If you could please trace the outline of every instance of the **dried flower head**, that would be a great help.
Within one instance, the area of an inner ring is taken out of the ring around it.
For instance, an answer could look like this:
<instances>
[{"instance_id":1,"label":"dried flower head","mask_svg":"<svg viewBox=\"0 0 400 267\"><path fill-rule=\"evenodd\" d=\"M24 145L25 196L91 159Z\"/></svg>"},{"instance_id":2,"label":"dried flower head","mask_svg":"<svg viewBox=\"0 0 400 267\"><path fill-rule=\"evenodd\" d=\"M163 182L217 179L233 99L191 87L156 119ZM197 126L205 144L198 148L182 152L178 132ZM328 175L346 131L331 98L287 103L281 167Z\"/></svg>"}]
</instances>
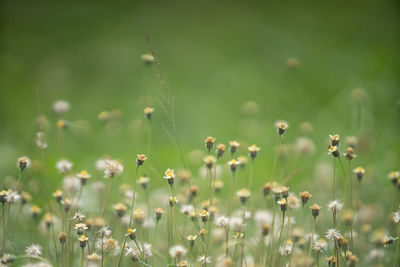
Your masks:
<instances>
[{"instance_id":1,"label":"dried flower head","mask_svg":"<svg viewBox=\"0 0 400 267\"><path fill-rule=\"evenodd\" d=\"M313 247L313 248L317 253L321 253L322 252L327 251L328 247L328 246L327 242L323 239L318 239L318 240L314 242Z\"/></svg>"},{"instance_id":2,"label":"dried flower head","mask_svg":"<svg viewBox=\"0 0 400 267\"><path fill-rule=\"evenodd\" d=\"M110 178L110 179L118 176L121 175L124 169L122 164L119 161L115 160L106 160L105 164L104 173L104 178Z\"/></svg>"},{"instance_id":3,"label":"dried flower head","mask_svg":"<svg viewBox=\"0 0 400 267\"><path fill-rule=\"evenodd\" d=\"M225 144L218 144L216 147L216 152L217 158L219 158L223 156L226 149L226 148Z\"/></svg>"},{"instance_id":4,"label":"dried flower head","mask_svg":"<svg viewBox=\"0 0 400 267\"><path fill-rule=\"evenodd\" d=\"M263 192L264 196L268 196L273 187L271 183L268 183L264 184L263 188Z\"/></svg>"},{"instance_id":5,"label":"dried flower head","mask_svg":"<svg viewBox=\"0 0 400 267\"><path fill-rule=\"evenodd\" d=\"M56 169L62 174L64 174L71 170L73 166L73 163L65 159L60 159L56 164Z\"/></svg>"},{"instance_id":6,"label":"dried flower head","mask_svg":"<svg viewBox=\"0 0 400 267\"><path fill-rule=\"evenodd\" d=\"M214 144L214 143L216 139L210 136L206 138L205 141L206 148L210 151L213 148Z\"/></svg>"},{"instance_id":7,"label":"dried flower head","mask_svg":"<svg viewBox=\"0 0 400 267\"><path fill-rule=\"evenodd\" d=\"M122 203L120 202L118 203L113 206L115 213L118 217L122 217L125 213L127 209L127 207Z\"/></svg>"},{"instance_id":8,"label":"dried flower head","mask_svg":"<svg viewBox=\"0 0 400 267\"><path fill-rule=\"evenodd\" d=\"M314 204L310 207L312 212L312 215L315 219L315 217L319 216L319 211L320 213L321 206L319 206L319 205L315 203L316 204Z\"/></svg>"},{"instance_id":9,"label":"dried flower head","mask_svg":"<svg viewBox=\"0 0 400 267\"><path fill-rule=\"evenodd\" d=\"M307 204L309 200L312 196L308 191L303 191L305 192L301 192L300 194L301 202L302 200L303 205Z\"/></svg>"},{"instance_id":10,"label":"dried flower head","mask_svg":"<svg viewBox=\"0 0 400 267\"><path fill-rule=\"evenodd\" d=\"M287 199L283 198L277 202L280 206L281 211L284 212L286 211L288 205L286 200Z\"/></svg>"},{"instance_id":11,"label":"dried flower head","mask_svg":"<svg viewBox=\"0 0 400 267\"><path fill-rule=\"evenodd\" d=\"M392 218L395 223L398 224L400 223L400 211L397 211L392 213Z\"/></svg>"},{"instance_id":12,"label":"dried flower head","mask_svg":"<svg viewBox=\"0 0 400 267\"><path fill-rule=\"evenodd\" d=\"M392 181L393 184L397 184L397 182L400 177L400 172L396 171L393 171L388 174L388 178Z\"/></svg>"}]
</instances>

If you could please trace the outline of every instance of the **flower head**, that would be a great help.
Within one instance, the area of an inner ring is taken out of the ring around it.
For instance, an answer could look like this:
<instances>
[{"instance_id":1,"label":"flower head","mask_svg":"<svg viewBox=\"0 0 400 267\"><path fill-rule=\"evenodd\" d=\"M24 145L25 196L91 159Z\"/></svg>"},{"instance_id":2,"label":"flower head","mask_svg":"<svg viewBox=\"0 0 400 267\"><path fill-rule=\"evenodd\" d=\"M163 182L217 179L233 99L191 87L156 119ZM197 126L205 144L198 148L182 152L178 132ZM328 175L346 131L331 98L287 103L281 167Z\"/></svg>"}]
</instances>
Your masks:
<instances>
[{"instance_id":1,"label":"flower head","mask_svg":"<svg viewBox=\"0 0 400 267\"><path fill-rule=\"evenodd\" d=\"M331 146L339 146L339 143L340 139L339 134L334 134L336 135L329 135L329 136L331 140Z\"/></svg>"},{"instance_id":2,"label":"flower head","mask_svg":"<svg viewBox=\"0 0 400 267\"><path fill-rule=\"evenodd\" d=\"M258 147L254 144L249 147L248 148L249 154L252 159L254 159L256 156L257 158L258 152L262 149Z\"/></svg>"},{"instance_id":3,"label":"flower head","mask_svg":"<svg viewBox=\"0 0 400 267\"><path fill-rule=\"evenodd\" d=\"M229 143L230 147L230 151L233 155L237 150L237 149L240 145L240 143L238 143L238 142L234 140L235 141L230 141Z\"/></svg>"},{"instance_id":4,"label":"flower head","mask_svg":"<svg viewBox=\"0 0 400 267\"><path fill-rule=\"evenodd\" d=\"M104 177L107 178L113 178L118 176L121 175L124 169L122 164L119 161L115 160L107 160L105 165L104 172Z\"/></svg>"},{"instance_id":5,"label":"flower head","mask_svg":"<svg viewBox=\"0 0 400 267\"><path fill-rule=\"evenodd\" d=\"M328 229L328 231L326 233L325 237L328 239L332 240L336 240L340 238L341 236L340 232L336 229Z\"/></svg>"},{"instance_id":6,"label":"flower head","mask_svg":"<svg viewBox=\"0 0 400 267\"><path fill-rule=\"evenodd\" d=\"M328 149L328 154L331 154L336 158L340 156L340 153L337 146L333 146L331 145Z\"/></svg>"},{"instance_id":7,"label":"flower head","mask_svg":"<svg viewBox=\"0 0 400 267\"><path fill-rule=\"evenodd\" d=\"M204 160L205 163L207 168L210 169L211 169L216 162L216 158L210 155L209 155L205 157Z\"/></svg>"},{"instance_id":8,"label":"flower head","mask_svg":"<svg viewBox=\"0 0 400 267\"><path fill-rule=\"evenodd\" d=\"M163 178L168 180L168 182L172 187L173 182L174 184L175 175L174 170L169 168L165 171L165 174Z\"/></svg>"},{"instance_id":9,"label":"flower head","mask_svg":"<svg viewBox=\"0 0 400 267\"><path fill-rule=\"evenodd\" d=\"M213 148L215 140L216 140L216 138L209 136L205 139L205 144L206 148L210 151Z\"/></svg>"},{"instance_id":10,"label":"flower head","mask_svg":"<svg viewBox=\"0 0 400 267\"><path fill-rule=\"evenodd\" d=\"M238 165L239 167L240 163L238 160L234 159L233 159L230 161L226 163L230 166L230 170L233 172L235 172L237 168Z\"/></svg>"},{"instance_id":11,"label":"flower head","mask_svg":"<svg viewBox=\"0 0 400 267\"><path fill-rule=\"evenodd\" d=\"M29 256L40 256L42 253L42 247L40 245L36 244L32 244L32 245L27 246L25 250L25 253Z\"/></svg>"},{"instance_id":12,"label":"flower head","mask_svg":"<svg viewBox=\"0 0 400 267\"><path fill-rule=\"evenodd\" d=\"M55 101L52 106L52 111L56 114L63 114L70 110L70 103L64 100L57 100L59 101Z\"/></svg>"},{"instance_id":13,"label":"flower head","mask_svg":"<svg viewBox=\"0 0 400 267\"><path fill-rule=\"evenodd\" d=\"M154 108L150 107L146 107L144 110L144 113L147 119L151 119L152 115L154 111Z\"/></svg>"},{"instance_id":14,"label":"flower head","mask_svg":"<svg viewBox=\"0 0 400 267\"><path fill-rule=\"evenodd\" d=\"M142 166L147 158L145 155L146 154L141 154L137 155L136 163L138 166Z\"/></svg>"},{"instance_id":15,"label":"flower head","mask_svg":"<svg viewBox=\"0 0 400 267\"><path fill-rule=\"evenodd\" d=\"M277 130L278 134L283 135L288 127L288 123L285 121L278 121L275 123L275 127Z\"/></svg>"},{"instance_id":16,"label":"flower head","mask_svg":"<svg viewBox=\"0 0 400 267\"><path fill-rule=\"evenodd\" d=\"M171 257L175 259L179 259L185 256L187 252L187 249L184 247L180 245L175 245L169 249L169 253Z\"/></svg>"},{"instance_id":17,"label":"flower head","mask_svg":"<svg viewBox=\"0 0 400 267\"><path fill-rule=\"evenodd\" d=\"M24 168L29 168L31 164L31 162L29 158L25 156L18 158L17 163L17 167L21 169L22 170L26 169Z\"/></svg>"},{"instance_id":18,"label":"flower head","mask_svg":"<svg viewBox=\"0 0 400 267\"><path fill-rule=\"evenodd\" d=\"M335 200L333 201L331 201L328 205L328 210L332 211L334 213L340 213L340 210L341 212L343 206L339 201Z\"/></svg>"},{"instance_id":19,"label":"flower head","mask_svg":"<svg viewBox=\"0 0 400 267\"><path fill-rule=\"evenodd\" d=\"M155 58L153 54L151 53L145 53L147 54L143 54L141 57L141 58L145 64L149 65L150 64L154 62L155 60Z\"/></svg>"},{"instance_id":20,"label":"flower head","mask_svg":"<svg viewBox=\"0 0 400 267\"><path fill-rule=\"evenodd\" d=\"M56 167L58 171L62 174L64 174L71 170L73 166L73 163L65 159L61 159L56 163Z\"/></svg>"}]
</instances>

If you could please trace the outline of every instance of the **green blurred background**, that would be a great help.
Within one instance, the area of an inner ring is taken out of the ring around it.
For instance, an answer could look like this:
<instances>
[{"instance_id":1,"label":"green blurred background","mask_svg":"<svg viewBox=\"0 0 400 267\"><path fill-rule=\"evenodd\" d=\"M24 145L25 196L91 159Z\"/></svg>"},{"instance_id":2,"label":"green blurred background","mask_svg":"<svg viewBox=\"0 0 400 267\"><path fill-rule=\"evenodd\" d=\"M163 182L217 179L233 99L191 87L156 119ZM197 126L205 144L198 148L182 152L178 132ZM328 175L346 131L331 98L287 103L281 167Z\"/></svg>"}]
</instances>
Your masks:
<instances>
[{"instance_id":1,"label":"green blurred background","mask_svg":"<svg viewBox=\"0 0 400 267\"><path fill-rule=\"evenodd\" d=\"M269 181L277 136L272 124L278 119L285 119L291 124L283 143L294 143L301 134L299 127L306 120L315 127L310 136L315 144L316 152L310 156L294 155L287 171L288 175L301 166L302 170L290 183L314 188L318 191L320 175L315 164L319 162L331 162L326 149L328 134L339 133L342 137L356 135L364 145L355 164L365 166L369 172L365 194L373 196L393 189L386 177L388 172L399 168L400 139L399 103L400 36L399 5L397 1L338 1L332 2L310 1L132 1L119 2L99 1L18 1L2 0L0 8L0 176L17 175L16 158L24 154L40 161L42 155L35 145L35 120L40 112L50 120L50 126L46 131L49 144L46 154L46 162L49 172L48 184L51 190L56 189L61 179L53 166L61 156L57 142L56 117L51 112L51 105L55 100L64 99L71 103L71 110L64 116L72 125L65 135L66 157L75 163L74 170L87 169L93 173L95 160L105 154L121 159L127 170L123 179L128 182L132 173L136 154L144 152L147 145L143 109L147 105L155 106L150 163L161 173L166 167L181 168L179 155L162 128L161 123L170 124L157 101L156 81L152 66L146 66L140 57L149 50L140 18L145 22L161 64L161 71L168 73L168 81L175 100L177 126L185 155L193 172L201 165L201 159L190 161L194 149L204 150L204 138L210 134L226 145L229 140L238 139L242 144L240 154L246 154L246 146L255 143L262 148L256 168L256 186ZM119 122L107 130L97 117L102 110L120 110L123 114ZM367 95L359 104L351 95L352 90L361 87ZM288 58L295 58L301 63L297 69L287 68ZM391 197L379 200L383 204L392 204ZM154 184L165 182L154 177ZM249 100L257 103L244 105Z\"/></svg>"}]
</instances>

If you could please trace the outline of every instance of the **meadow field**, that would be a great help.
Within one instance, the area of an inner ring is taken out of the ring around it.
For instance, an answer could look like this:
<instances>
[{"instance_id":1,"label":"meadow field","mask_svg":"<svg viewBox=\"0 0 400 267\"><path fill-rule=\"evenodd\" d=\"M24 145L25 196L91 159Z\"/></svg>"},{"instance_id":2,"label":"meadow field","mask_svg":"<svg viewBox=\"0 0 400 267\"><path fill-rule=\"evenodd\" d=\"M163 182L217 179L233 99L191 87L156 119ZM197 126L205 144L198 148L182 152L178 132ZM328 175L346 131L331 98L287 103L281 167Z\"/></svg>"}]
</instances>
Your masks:
<instances>
[{"instance_id":1,"label":"meadow field","mask_svg":"<svg viewBox=\"0 0 400 267\"><path fill-rule=\"evenodd\" d=\"M93 266L245 266L290 267L331 266L400 266L400 78L400 15L397 1L310 2L230 1L167 1L142 2L73 1L66 3L51 1L0 1L0 246L1 266L49 267Z\"/></svg>"}]
</instances>

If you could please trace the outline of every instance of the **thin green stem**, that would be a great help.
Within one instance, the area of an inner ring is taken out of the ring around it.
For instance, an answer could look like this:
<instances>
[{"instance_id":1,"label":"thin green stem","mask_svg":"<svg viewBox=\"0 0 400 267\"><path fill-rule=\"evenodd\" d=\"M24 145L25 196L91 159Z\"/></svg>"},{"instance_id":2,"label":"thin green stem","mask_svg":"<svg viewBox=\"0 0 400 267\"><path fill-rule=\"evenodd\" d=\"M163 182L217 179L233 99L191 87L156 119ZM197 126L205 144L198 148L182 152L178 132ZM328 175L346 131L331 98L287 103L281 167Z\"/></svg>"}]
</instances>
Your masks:
<instances>
[{"instance_id":1,"label":"thin green stem","mask_svg":"<svg viewBox=\"0 0 400 267\"><path fill-rule=\"evenodd\" d=\"M307 256L308 254L306 261L307 259L307 266L308 264L308 260L309 260L311 255L311 251L312 245L314 241L315 225L316 218L315 216L312 222L312 231L311 238L309 246ZM318 252L317 254L317 264L318 262Z\"/></svg>"},{"instance_id":2,"label":"thin green stem","mask_svg":"<svg viewBox=\"0 0 400 267\"><path fill-rule=\"evenodd\" d=\"M80 267L83 267L84 265L84 247L82 247L81 252L81 254Z\"/></svg>"},{"instance_id":3,"label":"thin green stem","mask_svg":"<svg viewBox=\"0 0 400 267\"><path fill-rule=\"evenodd\" d=\"M279 135L278 140L278 144L277 149L275 155L273 166L271 177L271 178L273 181L275 177L274 177L276 169L276 167L277 163L280 150L281 141L282 137L282 135Z\"/></svg>"},{"instance_id":4,"label":"thin green stem","mask_svg":"<svg viewBox=\"0 0 400 267\"><path fill-rule=\"evenodd\" d=\"M279 236L277 249L276 252L274 261L274 265L272 265L276 267L277 261L279 254L279 250L281 242L284 225L285 219L285 211L283 211L282 214L282 222Z\"/></svg>"},{"instance_id":5,"label":"thin green stem","mask_svg":"<svg viewBox=\"0 0 400 267\"><path fill-rule=\"evenodd\" d=\"M350 235L351 243L350 241L351 247L351 251L353 251L353 246L354 248L353 241L353 224L354 220L353 207L353 195L352 190L353 192L352 185L352 177L351 166L351 162L352 161L348 160L348 170L349 174L350 192L350 206L352 213L352 215L350 227Z\"/></svg>"},{"instance_id":6,"label":"thin green stem","mask_svg":"<svg viewBox=\"0 0 400 267\"><path fill-rule=\"evenodd\" d=\"M399 266L398 256L400 248L400 240L398 237L397 241L396 251L395 254L394 258L393 267ZM400 237L400 233L399 232L398 236L399 238Z\"/></svg>"},{"instance_id":7,"label":"thin green stem","mask_svg":"<svg viewBox=\"0 0 400 267\"><path fill-rule=\"evenodd\" d=\"M6 205L7 204L3 203L2 215L3 227L3 231L2 248L3 248L2 251L4 255L6 252L6 223L5 219L6 219L5 213Z\"/></svg>"}]
</instances>

